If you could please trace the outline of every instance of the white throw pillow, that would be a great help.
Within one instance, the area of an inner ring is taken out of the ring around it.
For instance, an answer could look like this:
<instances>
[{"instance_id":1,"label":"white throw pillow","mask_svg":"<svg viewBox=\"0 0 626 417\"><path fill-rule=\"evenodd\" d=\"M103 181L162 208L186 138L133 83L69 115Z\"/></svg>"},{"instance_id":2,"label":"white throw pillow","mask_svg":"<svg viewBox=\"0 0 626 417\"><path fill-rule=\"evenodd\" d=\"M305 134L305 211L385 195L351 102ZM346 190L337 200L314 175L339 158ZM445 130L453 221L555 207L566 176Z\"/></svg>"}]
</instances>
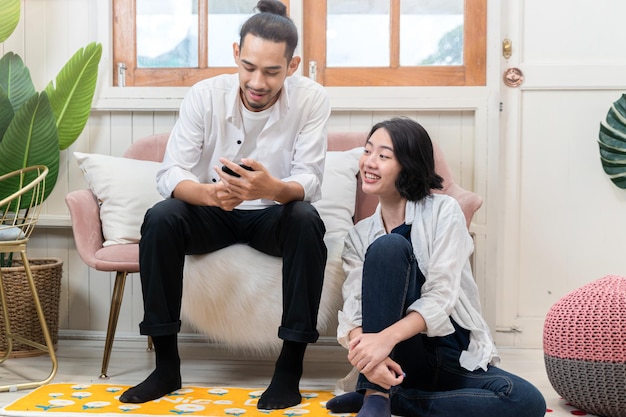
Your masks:
<instances>
[{"instance_id":1,"label":"white throw pillow","mask_svg":"<svg viewBox=\"0 0 626 417\"><path fill-rule=\"evenodd\" d=\"M100 214L104 239L104 246L128 243L138 243L140 236L140 228L146 211L157 202L163 199L156 189L156 173L160 166L159 162L147 161L97 154L74 152L75 157L89 187L96 196L100 207Z\"/></svg>"},{"instance_id":2,"label":"white throw pillow","mask_svg":"<svg viewBox=\"0 0 626 417\"><path fill-rule=\"evenodd\" d=\"M358 161L363 152L363 148L359 147L346 151L327 151L322 189L322 198L313 204L317 209L325 224L327 235L336 236L343 238L353 225L353 218L355 210L355 204L357 183L356 178L359 169Z\"/></svg>"},{"instance_id":3,"label":"white throw pillow","mask_svg":"<svg viewBox=\"0 0 626 417\"><path fill-rule=\"evenodd\" d=\"M146 211L163 198L156 190L156 174L160 166L159 162L145 161L105 155L73 152L92 192L97 196L100 207L100 214L105 241L104 246L127 243L137 243L140 238L140 228ZM327 153L324 178L322 186L322 199L314 204L326 225L328 235L343 237L353 224L357 182L358 160L363 148L359 147L348 151L331 151Z\"/></svg>"}]
</instances>

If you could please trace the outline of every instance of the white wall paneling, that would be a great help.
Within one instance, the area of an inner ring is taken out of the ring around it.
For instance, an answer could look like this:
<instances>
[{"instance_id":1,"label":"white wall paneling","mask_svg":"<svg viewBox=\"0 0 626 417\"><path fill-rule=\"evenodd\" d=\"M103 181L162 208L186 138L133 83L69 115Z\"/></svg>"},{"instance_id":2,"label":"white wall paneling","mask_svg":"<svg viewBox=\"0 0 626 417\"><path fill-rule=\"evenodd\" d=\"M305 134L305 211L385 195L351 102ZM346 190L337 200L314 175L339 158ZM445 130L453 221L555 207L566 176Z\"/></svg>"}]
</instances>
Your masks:
<instances>
[{"instance_id":1,"label":"white wall paneling","mask_svg":"<svg viewBox=\"0 0 626 417\"><path fill-rule=\"evenodd\" d=\"M58 185L45 205L39 226L33 235L29 250L31 256L58 256L64 261L60 315L61 333L73 337L103 337L106 328L114 275L87 269L76 252L64 199L66 192L87 187L71 153L75 151L120 156L134 140L150 134L169 131L176 121L179 104L186 90L182 88L119 88L110 86L111 74L111 2L102 0L23 0L22 19L15 33L0 48L0 52L15 51L23 57L30 68L37 90L43 88L77 49L92 41L99 41L104 45L98 85L92 113L81 137L63 155ZM376 121L393 116L406 115L420 121L443 149L457 180L463 187L477 191L485 200L485 205L476 215L472 229L476 236L475 275L483 295L483 303L489 323L495 323L495 300L491 295L495 290L496 241L491 238L497 207L490 200L494 183L487 180L497 180L498 153L497 132L498 66L488 65L489 86L462 88L328 88L333 109L329 130L368 131ZM141 289L138 275L128 277L118 329L118 337L137 337L142 314ZM489 2L490 33L496 35L499 29L493 16L499 16L499 2ZM300 0L291 0L296 23L302 22ZM488 49L497 52L498 40L490 37Z\"/></svg>"},{"instance_id":2,"label":"white wall paneling","mask_svg":"<svg viewBox=\"0 0 626 417\"><path fill-rule=\"evenodd\" d=\"M626 192L614 186L602 170L597 143L599 124L610 106L626 89L626 61L621 34L622 18L626 12L626 3L604 0L592 4L580 1L511 0L507 2L502 15L503 36L513 40L514 53L509 61L501 60L501 69L518 66L525 74L524 84L516 89L502 87L503 114L501 119L503 175L500 186L502 215L499 220L498 245L502 250L498 258L497 329L517 328L521 333L497 333L496 342L502 345L541 347L544 318L550 307L568 292L608 274L626 275L626 265L623 261L623 233L626 228L626 220L622 214L626 208Z\"/></svg>"},{"instance_id":3,"label":"white wall paneling","mask_svg":"<svg viewBox=\"0 0 626 417\"><path fill-rule=\"evenodd\" d=\"M64 155L65 164L60 176L58 185L46 203L46 209L32 243L33 256L57 256L64 260L64 271L61 309L61 328L73 332L88 331L105 332L114 278L114 274L100 272L87 268L77 254L69 225L69 217L64 201L66 191L88 187L71 154L75 151L107 154L120 156L134 140L155 133L170 131L177 117L176 112L156 112L94 111L82 136ZM332 114L329 129L333 131L368 131L376 121L399 115L411 117L421 122L442 148L458 183L469 189L475 189L478 175L475 169L476 126L474 112L467 110L455 111L339 111ZM131 274L127 281L118 329L120 333L137 334L138 324L142 316L141 286L137 274ZM476 252L479 260L485 257L483 227L478 223L474 225L478 235ZM485 277L476 275L480 282L485 282Z\"/></svg>"}]
</instances>

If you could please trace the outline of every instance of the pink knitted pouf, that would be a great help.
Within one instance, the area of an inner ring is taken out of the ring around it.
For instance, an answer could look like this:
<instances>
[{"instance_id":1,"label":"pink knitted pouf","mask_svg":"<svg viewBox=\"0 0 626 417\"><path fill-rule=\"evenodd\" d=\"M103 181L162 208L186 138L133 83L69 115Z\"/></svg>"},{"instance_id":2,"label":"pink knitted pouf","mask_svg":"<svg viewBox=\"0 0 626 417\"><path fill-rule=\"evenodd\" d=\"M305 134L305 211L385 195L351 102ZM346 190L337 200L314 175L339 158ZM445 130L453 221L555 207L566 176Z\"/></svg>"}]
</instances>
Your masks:
<instances>
[{"instance_id":1,"label":"pink knitted pouf","mask_svg":"<svg viewBox=\"0 0 626 417\"><path fill-rule=\"evenodd\" d=\"M552 306L547 315L544 323L543 342L545 364L550 383L558 394L575 406L587 412L606 417L626 417L626 278L617 276L606 276L569 293Z\"/></svg>"}]
</instances>

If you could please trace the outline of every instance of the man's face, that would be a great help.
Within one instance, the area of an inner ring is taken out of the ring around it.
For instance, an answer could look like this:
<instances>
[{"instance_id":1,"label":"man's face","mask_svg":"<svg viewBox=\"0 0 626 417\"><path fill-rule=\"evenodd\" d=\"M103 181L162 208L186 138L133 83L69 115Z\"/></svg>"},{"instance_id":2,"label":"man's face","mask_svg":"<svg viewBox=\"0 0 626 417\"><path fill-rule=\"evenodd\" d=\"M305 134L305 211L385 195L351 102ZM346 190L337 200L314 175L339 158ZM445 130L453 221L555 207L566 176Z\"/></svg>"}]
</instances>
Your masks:
<instances>
[{"instance_id":1,"label":"man's face","mask_svg":"<svg viewBox=\"0 0 626 417\"><path fill-rule=\"evenodd\" d=\"M300 57L293 57L290 63L285 56L286 42L278 43L260 38L249 33L245 38L241 48L236 42L233 46L234 57L238 68L241 98L246 108L252 111L261 111L267 109L277 101L286 77L292 75L298 67L300 61Z\"/></svg>"}]
</instances>

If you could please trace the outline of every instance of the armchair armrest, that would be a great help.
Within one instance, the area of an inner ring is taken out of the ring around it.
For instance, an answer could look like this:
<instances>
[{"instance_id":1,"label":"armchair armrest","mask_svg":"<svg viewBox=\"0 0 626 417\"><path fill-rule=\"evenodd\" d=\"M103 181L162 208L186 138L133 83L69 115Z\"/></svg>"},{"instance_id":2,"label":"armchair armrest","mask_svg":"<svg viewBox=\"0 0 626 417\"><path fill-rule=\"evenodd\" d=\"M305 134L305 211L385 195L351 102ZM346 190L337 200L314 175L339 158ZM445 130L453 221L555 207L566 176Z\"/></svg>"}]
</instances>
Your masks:
<instances>
[{"instance_id":1,"label":"armchair armrest","mask_svg":"<svg viewBox=\"0 0 626 417\"><path fill-rule=\"evenodd\" d=\"M73 233L78 253L82 260L91 267L95 268L97 260L94 254L103 247L104 239L102 232L102 227L100 217L100 209L95 195L89 189L83 189L70 192L66 195L65 200L70 212Z\"/></svg>"},{"instance_id":2,"label":"armchair armrest","mask_svg":"<svg viewBox=\"0 0 626 417\"><path fill-rule=\"evenodd\" d=\"M443 190L435 190L435 192L448 195L456 199L465 215L467 228L469 229L475 212L481 207L483 202L481 197L477 194L471 191L465 189L455 182L452 172L447 163L441 149L437 143L433 140L433 147L436 171L443 179Z\"/></svg>"}]
</instances>

